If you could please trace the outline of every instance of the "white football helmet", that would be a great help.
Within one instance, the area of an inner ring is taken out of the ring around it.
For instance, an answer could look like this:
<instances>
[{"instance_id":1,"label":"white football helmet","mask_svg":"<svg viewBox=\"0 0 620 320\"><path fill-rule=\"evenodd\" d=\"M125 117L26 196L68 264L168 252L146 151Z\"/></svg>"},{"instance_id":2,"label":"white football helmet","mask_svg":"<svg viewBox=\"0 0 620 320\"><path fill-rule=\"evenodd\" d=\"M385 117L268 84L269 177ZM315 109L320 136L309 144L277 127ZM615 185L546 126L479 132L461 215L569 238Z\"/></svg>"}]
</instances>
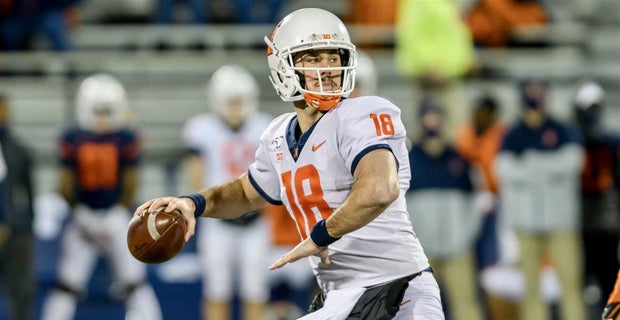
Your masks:
<instances>
[{"instance_id":1,"label":"white football helmet","mask_svg":"<svg viewBox=\"0 0 620 320\"><path fill-rule=\"evenodd\" d=\"M85 130L92 131L99 131L98 125L102 119L105 119L105 126L104 131L114 131L126 125L128 106L126 94L125 90L120 82L111 75L103 73L99 73L90 76L83 80L78 89L76 96L76 116L79 127Z\"/></svg>"},{"instance_id":2,"label":"white football helmet","mask_svg":"<svg viewBox=\"0 0 620 320\"><path fill-rule=\"evenodd\" d=\"M277 93L283 101L295 101L304 100L311 106L321 110L328 110L332 108L341 100L342 96L347 96L353 89L355 85L355 70L357 63L357 54L355 46L351 43L349 34L343 22L335 15L325 10L316 8L307 8L294 11L282 19L274 29L270 37L264 37L267 44L268 64L271 72L270 79ZM293 60L296 53L309 50L320 50L323 49L337 49L340 55L343 67L306 68L296 67ZM322 90L322 85L318 91L307 90L304 86L304 80L301 71L315 71L319 80L321 77L321 73L327 71L342 71L341 88L335 91Z\"/></svg>"},{"instance_id":3,"label":"white football helmet","mask_svg":"<svg viewBox=\"0 0 620 320\"><path fill-rule=\"evenodd\" d=\"M597 82L593 81L587 81L582 83L581 83L574 98L574 103L576 107L584 111L588 109L597 104L601 104L605 97L605 90Z\"/></svg>"},{"instance_id":4,"label":"white football helmet","mask_svg":"<svg viewBox=\"0 0 620 320\"><path fill-rule=\"evenodd\" d=\"M362 51L358 51L356 74L356 78L355 91L360 93L357 95L375 95L377 90L378 82L378 77L376 68L374 62L371 57Z\"/></svg>"},{"instance_id":5,"label":"white football helmet","mask_svg":"<svg viewBox=\"0 0 620 320\"><path fill-rule=\"evenodd\" d=\"M206 92L210 107L212 111L226 118L228 113L229 103L231 99L240 99L242 107L242 116L245 117L252 115L258 108L259 102L259 93L258 86L254 77L247 69L241 66L232 64L230 65L225 65L216 70L210 79L207 85Z\"/></svg>"}]
</instances>

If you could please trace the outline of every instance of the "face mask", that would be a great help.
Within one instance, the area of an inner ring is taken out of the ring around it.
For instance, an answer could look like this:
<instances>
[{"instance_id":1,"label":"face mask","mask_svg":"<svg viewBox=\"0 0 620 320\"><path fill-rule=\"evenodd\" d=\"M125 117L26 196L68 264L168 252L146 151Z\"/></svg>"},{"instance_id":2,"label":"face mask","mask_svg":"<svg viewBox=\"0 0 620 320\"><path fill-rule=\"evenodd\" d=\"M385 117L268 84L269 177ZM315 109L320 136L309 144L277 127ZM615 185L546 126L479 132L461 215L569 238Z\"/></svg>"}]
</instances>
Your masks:
<instances>
[{"instance_id":1,"label":"face mask","mask_svg":"<svg viewBox=\"0 0 620 320\"><path fill-rule=\"evenodd\" d=\"M440 137L441 135L441 129L439 128L423 128L422 137L425 138L431 138Z\"/></svg>"},{"instance_id":2,"label":"face mask","mask_svg":"<svg viewBox=\"0 0 620 320\"><path fill-rule=\"evenodd\" d=\"M541 110L544 106L545 98L547 90L547 86L546 83L540 80L531 79L522 81L519 85L519 95L521 96L522 106L525 108L533 110Z\"/></svg>"},{"instance_id":3,"label":"face mask","mask_svg":"<svg viewBox=\"0 0 620 320\"><path fill-rule=\"evenodd\" d=\"M523 98L523 102L524 106L528 109L537 110L542 109L543 104L544 100L542 97L524 96Z\"/></svg>"}]
</instances>

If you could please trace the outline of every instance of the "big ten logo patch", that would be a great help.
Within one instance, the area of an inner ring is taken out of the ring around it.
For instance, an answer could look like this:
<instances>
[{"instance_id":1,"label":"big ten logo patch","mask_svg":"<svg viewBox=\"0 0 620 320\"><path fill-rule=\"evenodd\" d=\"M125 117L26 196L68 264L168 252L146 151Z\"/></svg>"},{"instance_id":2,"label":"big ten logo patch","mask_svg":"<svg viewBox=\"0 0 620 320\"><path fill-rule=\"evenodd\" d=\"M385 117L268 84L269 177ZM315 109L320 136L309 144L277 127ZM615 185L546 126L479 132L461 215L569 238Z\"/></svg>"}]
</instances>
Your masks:
<instances>
[{"instance_id":1,"label":"big ten logo patch","mask_svg":"<svg viewBox=\"0 0 620 320\"><path fill-rule=\"evenodd\" d=\"M340 37L335 33L331 34L314 34L310 35L309 40L311 42L317 41L334 40L338 40Z\"/></svg>"}]
</instances>

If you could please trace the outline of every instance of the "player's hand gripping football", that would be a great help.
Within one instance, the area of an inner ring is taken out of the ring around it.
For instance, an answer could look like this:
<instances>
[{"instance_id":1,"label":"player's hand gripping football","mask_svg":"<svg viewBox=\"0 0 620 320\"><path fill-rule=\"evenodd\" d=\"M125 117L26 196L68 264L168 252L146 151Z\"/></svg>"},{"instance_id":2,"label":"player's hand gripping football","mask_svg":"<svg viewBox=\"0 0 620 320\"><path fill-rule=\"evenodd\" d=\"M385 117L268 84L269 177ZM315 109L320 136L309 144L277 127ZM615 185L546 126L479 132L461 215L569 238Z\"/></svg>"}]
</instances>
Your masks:
<instances>
[{"instance_id":1,"label":"player's hand gripping football","mask_svg":"<svg viewBox=\"0 0 620 320\"><path fill-rule=\"evenodd\" d=\"M315 244L309 236L290 251L284 255L270 266L269 267L270 270L274 270L279 268L285 265L285 264L294 262L298 260L312 255L321 258L321 262L327 264L331 264L331 261L329 257L329 251L328 247L321 247Z\"/></svg>"},{"instance_id":2,"label":"player's hand gripping football","mask_svg":"<svg viewBox=\"0 0 620 320\"><path fill-rule=\"evenodd\" d=\"M177 209L181 212L187 224L187 231L185 235L185 241L187 242L191 236L193 236L195 232L196 218L194 217L195 205L192 200L187 198L167 197L161 197L146 201L135 210L134 215L137 215L147 209L152 212L160 207L164 207L164 211L169 213Z\"/></svg>"}]
</instances>

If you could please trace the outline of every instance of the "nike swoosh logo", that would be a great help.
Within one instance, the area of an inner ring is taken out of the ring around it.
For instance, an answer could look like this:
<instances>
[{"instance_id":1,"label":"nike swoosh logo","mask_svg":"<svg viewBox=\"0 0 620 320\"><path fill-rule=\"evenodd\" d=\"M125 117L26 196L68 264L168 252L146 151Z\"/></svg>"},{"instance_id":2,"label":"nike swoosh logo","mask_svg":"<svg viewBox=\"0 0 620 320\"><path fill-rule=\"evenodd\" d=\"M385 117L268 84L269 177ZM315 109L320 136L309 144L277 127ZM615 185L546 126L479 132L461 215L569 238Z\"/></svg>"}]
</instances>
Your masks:
<instances>
[{"instance_id":1,"label":"nike swoosh logo","mask_svg":"<svg viewBox=\"0 0 620 320\"><path fill-rule=\"evenodd\" d=\"M408 300L407 300L401 303L400 306L402 306L410 302L412 300L410 299Z\"/></svg>"},{"instance_id":2,"label":"nike swoosh logo","mask_svg":"<svg viewBox=\"0 0 620 320\"><path fill-rule=\"evenodd\" d=\"M317 150L326 143L326 140L322 141L321 143L314 145L313 143L312 147L312 151L315 152Z\"/></svg>"}]
</instances>

